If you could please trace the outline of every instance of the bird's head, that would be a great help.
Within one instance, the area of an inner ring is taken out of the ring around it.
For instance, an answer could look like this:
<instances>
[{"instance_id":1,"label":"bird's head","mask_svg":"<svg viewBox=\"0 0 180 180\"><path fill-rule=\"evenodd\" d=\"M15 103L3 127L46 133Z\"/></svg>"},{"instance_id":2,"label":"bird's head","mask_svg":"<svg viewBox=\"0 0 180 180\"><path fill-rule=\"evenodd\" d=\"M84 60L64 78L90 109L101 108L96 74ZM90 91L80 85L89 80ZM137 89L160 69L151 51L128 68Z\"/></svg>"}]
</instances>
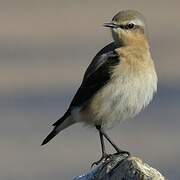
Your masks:
<instances>
[{"instance_id":1,"label":"bird's head","mask_svg":"<svg viewBox=\"0 0 180 180\"><path fill-rule=\"evenodd\" d=\"M123 10L125 11L121 11L114 16L111 22L107 23L104 24L105 27L107 27L111 28L112 34L114 40L117 45L130 46L134 46L132 45L139 46L144 46L147 48L149 47L146 35L146 29L144 17L137 11L133 10Z\"/></svg>"}]
</instances>

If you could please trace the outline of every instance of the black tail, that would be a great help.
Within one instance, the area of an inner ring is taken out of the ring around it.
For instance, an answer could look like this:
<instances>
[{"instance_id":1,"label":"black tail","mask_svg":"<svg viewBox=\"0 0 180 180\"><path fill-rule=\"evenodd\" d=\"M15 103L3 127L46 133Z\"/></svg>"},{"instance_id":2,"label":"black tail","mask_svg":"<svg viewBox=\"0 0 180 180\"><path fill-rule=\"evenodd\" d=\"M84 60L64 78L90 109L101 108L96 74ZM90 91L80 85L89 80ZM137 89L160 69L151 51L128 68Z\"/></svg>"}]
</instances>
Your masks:
<instances>
[{"instance_id":1,"label":"black tail","mask_svg":"<svg viewBox=\"0 0 180 180\"><path fill-rule=\"evenodd\" d=\"M46 144L53 138L61 131L74 123L74 121L70 118L69 117L70 113L67 111L62 118L61 118L53 124L54 128L52 132L45 138L41 145L45 145Z\"/></svg>"},{"instance_id":2,"label":"black tail","mask_svg":"<svg viewBox=\"0 0 180 180\"><path fill-rule=\"evenodd\" d=\"M41 145L44 145L48 143L52 138L56 136L59 132L56 127L55 127L51 133L45 138Z\"/></svg>"}]
</instances>

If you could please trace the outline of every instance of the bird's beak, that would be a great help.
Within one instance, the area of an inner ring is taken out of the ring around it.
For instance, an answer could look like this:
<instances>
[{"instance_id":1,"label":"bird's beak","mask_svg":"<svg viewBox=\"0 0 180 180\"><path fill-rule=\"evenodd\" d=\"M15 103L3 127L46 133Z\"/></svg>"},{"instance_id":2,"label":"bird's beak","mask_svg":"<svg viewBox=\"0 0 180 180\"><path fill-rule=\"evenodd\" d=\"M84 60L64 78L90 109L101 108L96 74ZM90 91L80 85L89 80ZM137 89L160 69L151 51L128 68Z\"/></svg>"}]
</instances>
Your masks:
<instances>
[{"instance_id":1,"label":"bird's beak","mask_svg":"<svg viewBox=\"0 0 180 180\"><path fill-rule=\"evenodd\" d=\"M108 23L104 23L103 26L105 27L114 28L118 28L119 26L118 25L113 23L114 22L110 22Z\"/></svg>"}]
</instances>

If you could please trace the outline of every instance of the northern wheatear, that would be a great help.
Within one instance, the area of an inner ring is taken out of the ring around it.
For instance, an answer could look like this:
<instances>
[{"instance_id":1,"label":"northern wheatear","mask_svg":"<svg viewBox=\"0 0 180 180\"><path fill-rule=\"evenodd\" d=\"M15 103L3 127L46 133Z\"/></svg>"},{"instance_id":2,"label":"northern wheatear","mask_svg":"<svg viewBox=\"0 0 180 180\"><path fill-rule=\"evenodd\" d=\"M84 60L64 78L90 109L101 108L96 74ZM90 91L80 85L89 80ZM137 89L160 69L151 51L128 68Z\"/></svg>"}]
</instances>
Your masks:
<instances>
[{"instance_id":1,"label":"northern wheatear","mask_svg":"<svg viewBox=\"0 0 180 180\"><path fill-rule=\"evenodd\" d=\"M111 127L117 122L118 122L131 118L140 112L144 107L148 105L157 89L157 76L155 70L153 61L151 57L149 45L147 38L145 22L143 16L138 12L134 10L124 10L115 15L110 23L105 23L104 27L110 27L114 41L103 48L94 58L86 71L81 85L74 97L68 109L62 117L58 121L53 124L54 128L52 132L46 137L42 144L43 145L48 142L61 131L66 128L77 122L82 122L94 127L96 127L99 132L101 143L102 153L102 157L97 163L107 157L106 150L105 152L104 137L108 140L118 153L123 153L124 151L120 150L110 139L105 132L104 129Z\"/></svg>"}]
</instances>

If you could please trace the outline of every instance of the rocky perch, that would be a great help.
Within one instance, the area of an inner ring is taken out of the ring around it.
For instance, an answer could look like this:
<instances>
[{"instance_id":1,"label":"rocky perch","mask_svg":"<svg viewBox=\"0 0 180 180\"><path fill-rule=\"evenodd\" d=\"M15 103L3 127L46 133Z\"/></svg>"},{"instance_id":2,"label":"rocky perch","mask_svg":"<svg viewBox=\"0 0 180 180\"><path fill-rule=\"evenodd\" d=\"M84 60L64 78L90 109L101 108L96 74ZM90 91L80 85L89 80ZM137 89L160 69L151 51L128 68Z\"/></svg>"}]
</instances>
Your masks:
<instances>
[{"instance_id":1,"label":"rocky perch","mask_svg":"<svg viewBox=\"0 0 180 180\"><path fill-rule=\"evenodd\" d=\"M143 162L140 158L132 156L128 157L125 153L124 155L114 155L109 159L103 162L98 166L90 172L84 175L79 176L73 179L74 180L165 180L166 178L157 170L151 167L147 164Z\"/></svg>"}]
</instances>

